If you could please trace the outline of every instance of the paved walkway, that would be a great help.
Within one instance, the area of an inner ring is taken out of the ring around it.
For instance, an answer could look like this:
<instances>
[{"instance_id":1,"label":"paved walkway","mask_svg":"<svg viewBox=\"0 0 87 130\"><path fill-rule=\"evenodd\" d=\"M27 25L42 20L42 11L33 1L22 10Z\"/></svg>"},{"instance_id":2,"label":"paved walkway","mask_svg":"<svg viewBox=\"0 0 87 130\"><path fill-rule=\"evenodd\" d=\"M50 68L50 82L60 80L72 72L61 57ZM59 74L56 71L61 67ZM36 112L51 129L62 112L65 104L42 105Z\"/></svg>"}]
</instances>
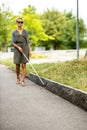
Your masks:
<instances>
[{"instance_id":1,"label":"paved walkway","mask_svg":"<svg viewBox=\"0 0 87 130\"><path fill-rule=\"evenodd\" d=\"M15 73L6 67L2 65L0 65L0 130L87 130L87 112L81 109L67 101L53 94L47 90L35 84L27 79L26 80L27 87L21 87L21 85L16 85L15 80L16 82L16 78Z\"/></svg>"}]
</instances>

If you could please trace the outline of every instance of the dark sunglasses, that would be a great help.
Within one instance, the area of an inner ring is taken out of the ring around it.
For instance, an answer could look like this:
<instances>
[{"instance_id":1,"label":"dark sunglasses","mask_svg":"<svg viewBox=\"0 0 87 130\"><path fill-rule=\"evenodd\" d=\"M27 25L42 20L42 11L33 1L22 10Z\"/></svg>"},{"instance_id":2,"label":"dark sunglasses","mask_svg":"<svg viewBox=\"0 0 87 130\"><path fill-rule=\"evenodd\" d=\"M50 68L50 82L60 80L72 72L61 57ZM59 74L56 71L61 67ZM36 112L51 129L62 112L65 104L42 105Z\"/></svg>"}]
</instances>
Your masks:
<instances>
[{"instance_id":1,"label":"dark sunglasses","mask_svg":"<svg viewBox=\"0 0 87 130\"><path fill-rule=\"evenodd\" d=\"M23 24L23 21L16 21L19 23Z\"/></svg>"}]
</instances>

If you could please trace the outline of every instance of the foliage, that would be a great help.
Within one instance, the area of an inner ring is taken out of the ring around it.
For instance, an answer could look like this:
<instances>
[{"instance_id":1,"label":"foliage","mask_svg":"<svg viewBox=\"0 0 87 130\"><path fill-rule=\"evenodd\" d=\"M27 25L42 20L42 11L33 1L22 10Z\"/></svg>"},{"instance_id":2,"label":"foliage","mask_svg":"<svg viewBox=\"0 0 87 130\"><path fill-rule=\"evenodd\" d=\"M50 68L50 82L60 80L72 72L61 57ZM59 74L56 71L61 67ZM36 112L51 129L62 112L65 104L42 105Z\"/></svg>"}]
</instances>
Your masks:
<instances>
[{"instance_id":1,"label":"foliage","mask_svg":"<svg viewBox=\"0 0 87 130\"><path fill-rule=\"evenodd\" d=\"M8 31L9 31L7 27L8 22L9 12L7 8L6 9L4 4L3 3L2 8L0 6L0 48L3 48L4 49L6 45L8 42L7 43Z\"/></svg>"},{"instance_id":2,"label":"foliage","mask_svg":"<svg viewBox=\"0 0 87 130\"><path fill-rule=\"evenodd\" d=\"M62 39L64 39L63 44L64 44L68 47L67 48L71 49L75 49L76 47L76 19L72 14L72 12L67 12L69 13L65 13L67 18L67 21L65 25L64 24L63 33L64 34ZM78 40L83 39L84 35L84 34L86 30L84 23L85 22L81 19L79 19L79 37L80 39Z\"/></svg>"},{"instance_id":3,"label":"foliage","mask_svg":"<svg viewBox=\"0 0 87 130\"><path fill-rule=\"evenodd\" d=\"M76 19L73 15L72 12L60 12L57 10L53 9L51 10L47 9L42 15L37 13L36 14L36 9L32 6L28 5L28 7L23 9L22 12L19 12L19 16L20 16L23 17L24 23L23 27L29 31L29 37L31 44L32 48L34 48L36 46L45 46L47 50L48 49L52 48L57 49L75 49L76 47ZM0 50L6 50L5 48L9 46L11 46L11 38L13 30L14 30L17 28L16 23L16 19L18 16L14 15L4 3L1 8L0 6ZM84 44L84 34L86 31L85 24L84 26L84 21L81 19L79 19L79 27L80 47L85 48L86 46L86 44Z\"/></svg>"},{"instance_id":4,"label":"foliage","mask_svg":"<svg viewBox=\"0 0 87 130\"><path fill-rule=\"evenodd\" d=\"M62 13L56 10L49 10L49 9L42 14L43 24L46 33L54 38L53 40L50 40L48 44L52 43L54 49L67 49L65 48L72 49L70 48L75 49L76 47L76 19L73 15L72 12L65 13L67 12ZM84 22L82 19L79 19L79 30L80 38L83 38L84 36L85 30L86 32ZM46 44L47 46L47 43Z\"/></svg>"},{"instance_id":5,"label":"foliage","mask_svg":"<svg viewBox=\"0 0 87 130\"><path fill-rule=\"evenodd\" d=\"M39 42L41 41L45 41L49 39L50 37L46 34L45 33L44 28L42 26L42 21L40 19L40 15L35 12L35 8L29 5L28 7L23 9L22 16L24 20L25 25L24 26L28 31L29 29L29 38L31 42L33 45L34 46L38 46Z\"/></svg>"},{"instance_id":6,"label":"foliage","mask_svg":"<svg viewBox=\"0 0 87 130\"><path fill-rule=\"evenodd\" d=\"M47 11L42 14L42 18L44 22L43 27L44 25L45 31L48 35L49 35L53 37L52 41L51 39L50 42L51 43L52 43L54 49L58 49L60 46L61 42L62 32L63 24L67 23L66 22L66 18L64 14L60 12L59 12L56 10L50 10L48 9Z\"/></svg>"},{"instance_id":7,"label":"foliage","mask_svg":"<svg viewBox=\"0 0 87 130\"><path fill-rule=\"evenodd\" d=\"M14 15L13 14L5 4L4 3L0 9L0 49L3 51L4 48L6 52L6 48L9 46L11 46L11 35L13 28L14 30L16 26L14 20L15 18L16 20L16 16Z\"/></svg>"},{"instance_id":8,"label":"foliage","mask_svg":"<svg viewBox=\"0 0 87 130\"><path fill-rule=\"evenodd\" d=\"M86 39L82 39L81 41L80 39L80 48L87 48L87 40Z\"/></svg>"},{"instance_id":9,"label":"foliage","mask_svg":"<svg viewBox=\"0 0 87 130\"><path fill-rule=\"evenodd\" d=\"M28 30L29 32L29 37L30 41L32 44L32 46L38 46L39 42L41 41L45 41L49 39L50 37L46 34L45 34L43 26L42 28L42 23L40 19L40 15L35 12L35 8L30 6L26 7L28 8L24 8L22 13L19 13L19 16L13 15L12 12L8 11L9 10L4 11L3 12L1 8L0 17L1 15L0 19L1 17L0 22L1 20L0 25L1 28L0 33L1 34L0 38L1 43L0 44L2 49L2 44L4 48L4 44L2 43L5 43L5 46L10 46L11 44L11 39L12 31L16 29L17 28L16 24L16 20L18 16L23 17L24 21L24 28ZM3 23L4 20L4 25Z\"/></svg>"}]
</instances>

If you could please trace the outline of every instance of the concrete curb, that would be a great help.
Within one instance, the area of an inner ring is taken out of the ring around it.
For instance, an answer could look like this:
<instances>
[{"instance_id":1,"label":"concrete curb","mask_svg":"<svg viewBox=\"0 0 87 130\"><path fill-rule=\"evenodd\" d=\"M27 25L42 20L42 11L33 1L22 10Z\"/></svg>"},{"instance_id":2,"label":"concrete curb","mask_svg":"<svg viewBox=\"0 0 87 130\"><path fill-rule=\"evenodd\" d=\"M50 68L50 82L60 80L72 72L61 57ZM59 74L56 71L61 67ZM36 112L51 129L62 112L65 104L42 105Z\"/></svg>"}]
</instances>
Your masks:
<instances>
[{"instance_id":1,"label":"concrete curb","mask_svg":"<svg viewBox=\"0 0 87 130\"><path fill-rule=\"evenodd\" d=\"M44 85L42 84L40 80L38 80L38 76L34 74L30 73L27 77L26 75L27 78L39 85L42 86L50 91L55 94L62 97L63 98L69 101L75 105L76 105L87 111L87 92L82 91L74 88L70 86L65 85L54 81L50 80L46 78L40 77L43 81L44 83Z\"/></svg>"}]
</instances>

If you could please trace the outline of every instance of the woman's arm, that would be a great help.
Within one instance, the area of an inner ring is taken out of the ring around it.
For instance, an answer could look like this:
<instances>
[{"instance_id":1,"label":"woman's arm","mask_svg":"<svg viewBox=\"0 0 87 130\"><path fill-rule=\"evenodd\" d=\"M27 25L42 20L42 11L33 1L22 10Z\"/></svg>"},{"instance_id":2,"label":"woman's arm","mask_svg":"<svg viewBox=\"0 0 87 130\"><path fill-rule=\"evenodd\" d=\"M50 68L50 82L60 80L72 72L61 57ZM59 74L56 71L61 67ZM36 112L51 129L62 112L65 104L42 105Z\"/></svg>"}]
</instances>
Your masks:
<instances>
[{"instance_id":1,"label":"woman's arm","mask_svg":"<svg viewBox=\"0 0 87 130\"><path fill-rule=\"evenodd\" d=\"M28 37L28 31L26 30L25 29L26 33L26 41L28 45L29 51L29 55L31 58L32 53L31 52L30 43Z\"/></svg>"},{"instance_id":2,"label":"woman's arm","mask_svg":"<svg viewBox=\"0 0 87 130\"><path fill-rule=\"evenodd\" d=\"M23 53L23 52L22 48L17 45L18 44L13 43L12 45L16 48L22 53Z\"/></svg>"}]
</instances>

